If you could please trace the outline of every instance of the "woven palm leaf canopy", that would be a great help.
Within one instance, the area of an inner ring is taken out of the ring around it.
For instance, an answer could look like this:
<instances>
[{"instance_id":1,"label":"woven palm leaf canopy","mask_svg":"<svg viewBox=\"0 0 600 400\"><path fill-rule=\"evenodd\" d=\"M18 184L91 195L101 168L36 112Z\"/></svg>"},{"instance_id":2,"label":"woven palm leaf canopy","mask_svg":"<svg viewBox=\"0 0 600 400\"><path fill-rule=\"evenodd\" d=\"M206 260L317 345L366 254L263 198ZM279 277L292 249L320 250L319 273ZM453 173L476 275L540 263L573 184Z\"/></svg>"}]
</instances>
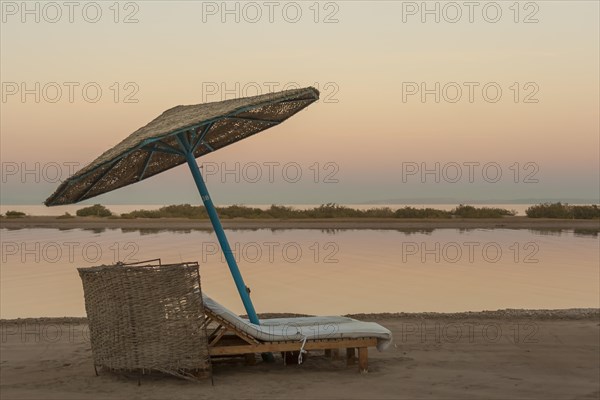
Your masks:
<instances>
[{"instance_id":1,"label":"woven palm leaf canopy","mask_svg":"<svg viewBox=\"0 0 600 400\"><path fill-rule=\"evenodd\" d=\"M258 324L258 319L217 214L195 159L279 124L317 100L320 94L315 88L309 87L250 97L196 105L178 106L168 110L145 126L139 129L62 183L58 188L45 202L46 206L73 204L140 181L187 162L206 209L251 322Z\"/></svg>"}]
</instances>

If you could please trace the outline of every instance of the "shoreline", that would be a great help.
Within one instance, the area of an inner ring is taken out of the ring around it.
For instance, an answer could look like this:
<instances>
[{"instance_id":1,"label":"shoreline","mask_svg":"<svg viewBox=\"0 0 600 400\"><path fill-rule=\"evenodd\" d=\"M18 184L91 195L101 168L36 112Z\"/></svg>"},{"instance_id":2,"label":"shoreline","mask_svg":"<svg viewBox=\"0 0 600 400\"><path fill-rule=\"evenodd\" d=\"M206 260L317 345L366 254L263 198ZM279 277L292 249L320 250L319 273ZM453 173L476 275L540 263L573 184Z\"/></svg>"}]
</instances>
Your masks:
<instances>
[{"instance_id":1,"label":"shoreline","mask_svg":"<svg viewBox=\"0 0 600 400\"><path fill-rule=\"evenodd\" d=\"M383 218L340 218L316 219L223 219L222 224L225 229L383 229L395 230L412 229L531 229L554 230L572 229L585 230L596 232L600 232L600 220L532 218L518 216L514 217L494 218L407 219ZM147 229L170 230L186 229L203 230L213 230L209 219L203 220L182 218L134 219L79 217L64 219L52 216L30 216L19 218L1 218L0 223L0 229L28 229L35 228L58 229Z\"/></svg>"},{"instance_id":2,"label":"shoreline","mask_svg":"<svg viewBox=\"0 0 600 400\"><path fill-rule=\"evenodd\" d=\"M567 308L565 309L504 309L492 311L436 312L394 312L346 314L342 316L363 320L402 319L410 320L419 319L449 319L495 319L500 320L523 319L548 320L596 320L600 321L600 308ZM7 319L0 319L0 324L22 324L37 323L60 324L87 324L87 317L65 317L31 317ZM260 319L315 316L307 314L286 313L258 313Z\"/></svg>"}]
</instances>

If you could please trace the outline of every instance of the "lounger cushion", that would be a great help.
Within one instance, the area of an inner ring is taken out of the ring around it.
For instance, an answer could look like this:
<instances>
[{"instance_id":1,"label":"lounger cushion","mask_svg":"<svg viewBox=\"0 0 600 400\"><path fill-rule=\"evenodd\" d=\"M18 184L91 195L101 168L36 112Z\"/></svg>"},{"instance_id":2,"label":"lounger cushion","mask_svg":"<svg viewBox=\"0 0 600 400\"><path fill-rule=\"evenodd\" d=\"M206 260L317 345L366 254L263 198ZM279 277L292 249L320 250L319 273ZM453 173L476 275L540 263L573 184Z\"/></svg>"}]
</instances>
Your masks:
<instances>
[{"instance_id":1,"label":"lounger cushion","mask_svg":"<svg viewBox=\"0 0 600 400\"><path fill-rule=\"evenodd\" d=\"M261 341L273 342L294 340L313 339L369 338L377 338L377 350L382 351L388 347L392 340L392 335L390 330L376 323L359 321L348 317L332 316L262 319L260 325L253 324L249 320L241 318L203 293L203 300L204 306L239 329Z\"/></svg>"}]
</instances>

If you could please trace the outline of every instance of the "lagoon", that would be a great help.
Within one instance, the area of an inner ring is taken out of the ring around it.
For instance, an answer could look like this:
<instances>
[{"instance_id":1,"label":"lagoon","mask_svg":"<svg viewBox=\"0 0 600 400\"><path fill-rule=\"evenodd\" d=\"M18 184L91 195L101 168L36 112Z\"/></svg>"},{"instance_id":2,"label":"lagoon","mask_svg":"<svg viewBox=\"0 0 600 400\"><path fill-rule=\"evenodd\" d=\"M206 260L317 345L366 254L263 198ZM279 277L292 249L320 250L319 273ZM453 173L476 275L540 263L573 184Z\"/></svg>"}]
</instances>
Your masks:
<instances>
[{"instance_id":1,"label":"lagoon","mask_svg":"<svg viewBox=\"0 0 600 400\"><path fill-rule=\"evenodd\" d=\"M258 312L289 312L326 315L333 314L391 312L449 312L491 310L510 308L543 309L598 307L600 262L598 233L582 234L570 230L448 229L376 230L259 229L255 230L228 230L228 236ZM1 229L0 318L84 316L83 292L76 268L123 261L128 262L159 258L165 263L199 261L204 291L237 313L244 311L214 233L206 230L170 230L164 230Z\"/></svg>"}]
</instances>

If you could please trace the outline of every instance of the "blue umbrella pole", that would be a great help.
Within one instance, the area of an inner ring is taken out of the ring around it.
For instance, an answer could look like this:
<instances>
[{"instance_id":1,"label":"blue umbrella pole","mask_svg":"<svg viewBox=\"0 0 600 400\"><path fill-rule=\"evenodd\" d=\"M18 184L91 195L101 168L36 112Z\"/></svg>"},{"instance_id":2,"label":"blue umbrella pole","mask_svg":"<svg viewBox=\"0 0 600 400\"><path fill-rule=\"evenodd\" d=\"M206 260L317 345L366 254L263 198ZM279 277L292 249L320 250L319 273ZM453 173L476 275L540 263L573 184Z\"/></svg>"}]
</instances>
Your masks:
<instances>
[{"instance_id":1,"label":"blue umbrella pole","mask_svg":"<svg viewBox=\"0 0 600 400\"><path fill-rule=\"evenodd\" d=\"M199 192L205 208L206 209L216 235L241 298L250 321L255 324L259 324L259 320L257 316L252 302L228 241L214 205L193 154L190 150L186 140L180 137L179 139L184 150L187 163L191 172Z\"/></svg>"}]
</instances>

